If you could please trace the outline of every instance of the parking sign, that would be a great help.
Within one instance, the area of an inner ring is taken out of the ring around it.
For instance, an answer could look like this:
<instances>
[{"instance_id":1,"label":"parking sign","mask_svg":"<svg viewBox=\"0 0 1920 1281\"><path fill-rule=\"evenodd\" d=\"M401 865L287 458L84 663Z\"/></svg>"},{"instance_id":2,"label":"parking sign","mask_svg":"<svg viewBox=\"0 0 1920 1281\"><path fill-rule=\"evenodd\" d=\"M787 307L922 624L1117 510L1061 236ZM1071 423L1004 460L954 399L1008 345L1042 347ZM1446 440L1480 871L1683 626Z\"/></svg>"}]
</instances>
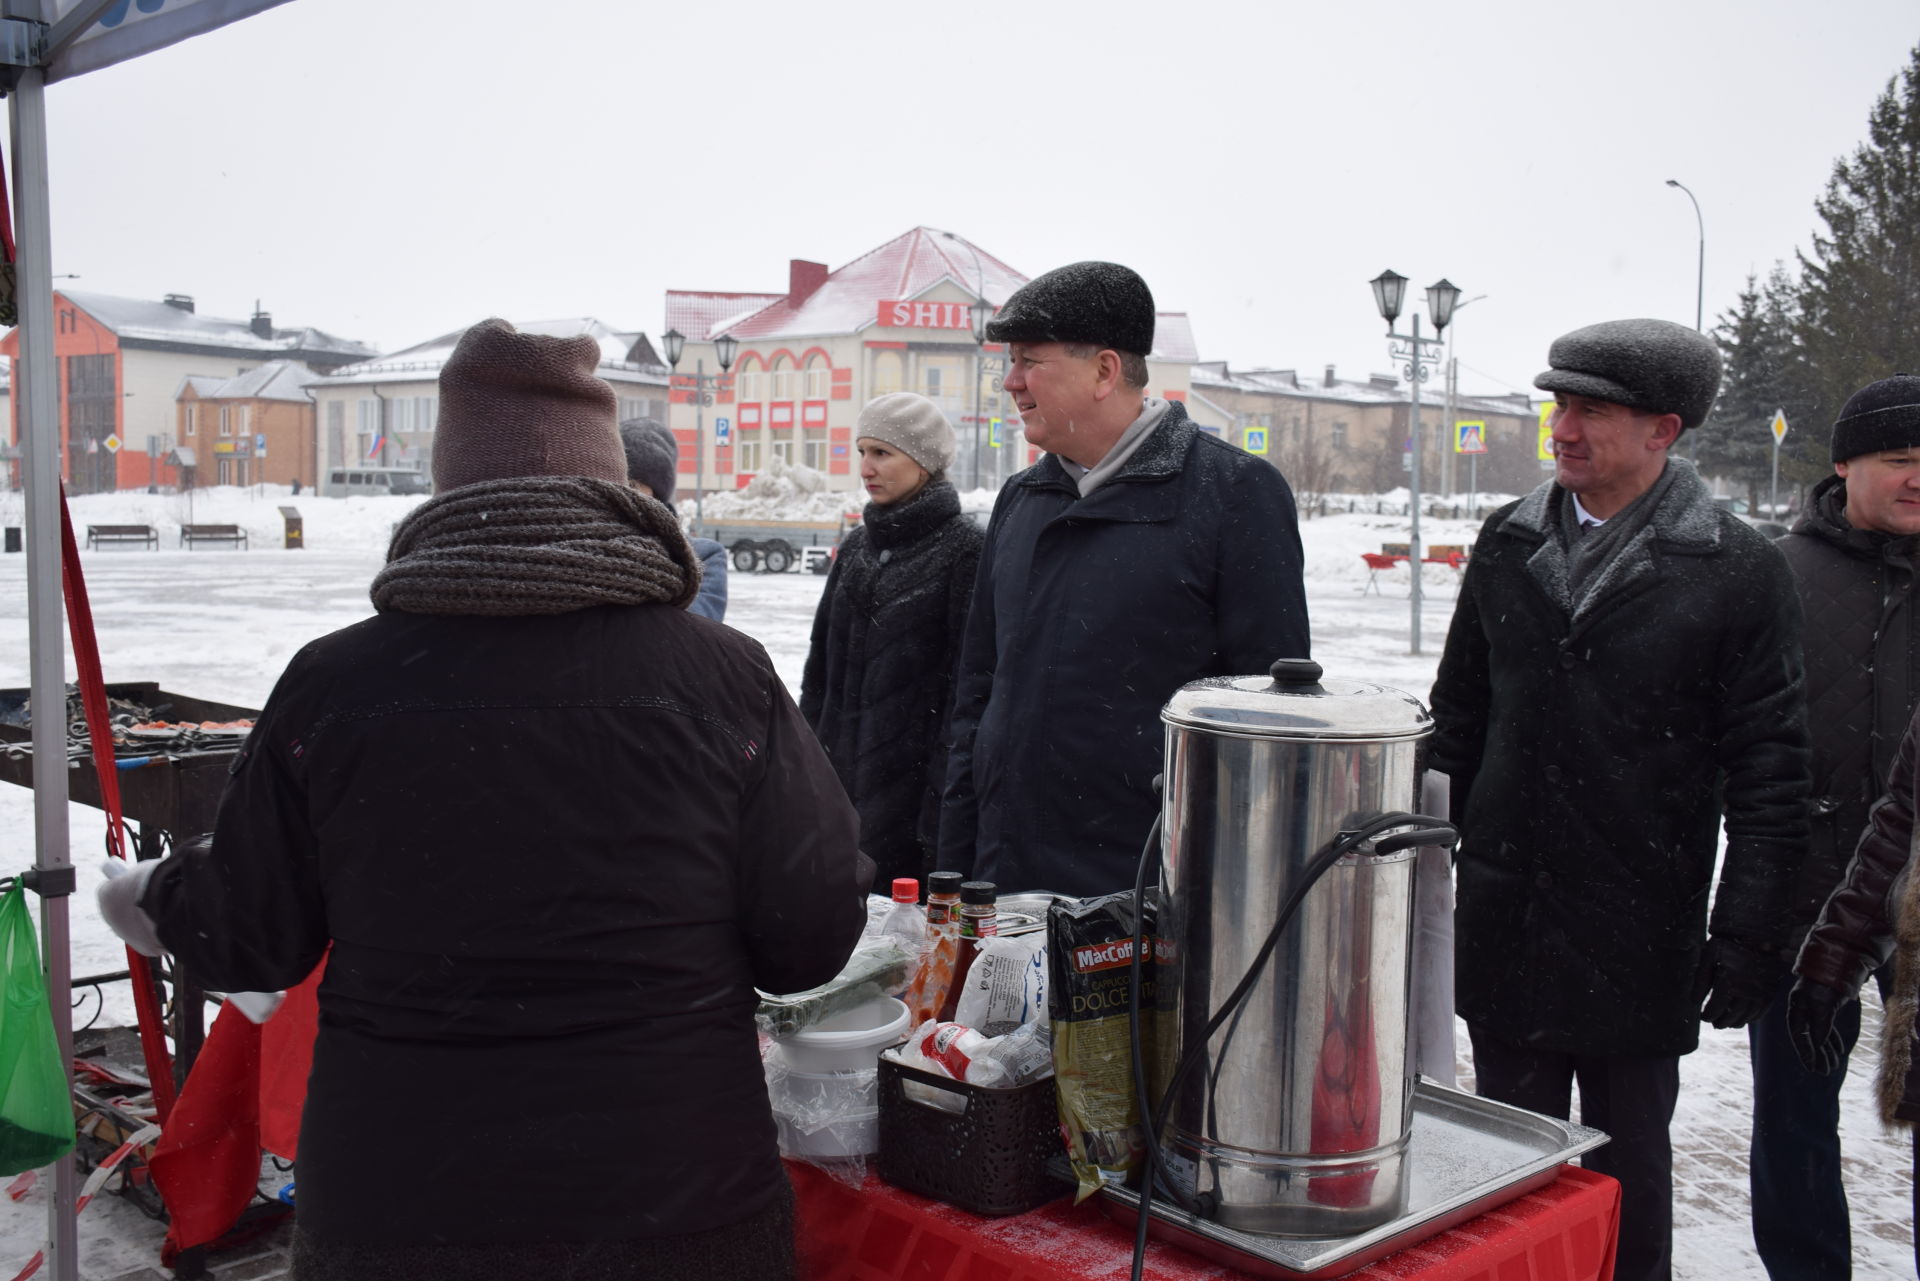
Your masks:
<instances>
[{"instance_id":1,"label":"parking sign","mask_svg":"<svg viewBox=\"0 0 1920 1281\"><path fill-rule=\"evenodd\" d=\"M717 417L714 421L716 444L725 445L730 444L731 428L730 417Z\"/></svg>"}]
</instances>

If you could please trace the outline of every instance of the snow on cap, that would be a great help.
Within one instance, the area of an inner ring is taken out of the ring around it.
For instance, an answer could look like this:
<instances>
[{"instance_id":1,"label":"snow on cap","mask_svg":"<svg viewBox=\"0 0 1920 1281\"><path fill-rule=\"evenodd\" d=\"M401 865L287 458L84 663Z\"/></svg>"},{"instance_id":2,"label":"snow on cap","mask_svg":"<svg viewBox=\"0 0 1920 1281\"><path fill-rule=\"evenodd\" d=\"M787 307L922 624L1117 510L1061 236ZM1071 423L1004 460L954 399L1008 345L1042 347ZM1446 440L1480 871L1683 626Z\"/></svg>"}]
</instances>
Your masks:
<instances>
[{"instance_id":1,"label":"snow on cap","mask_svg":"<svg viewBox=\"0 0 1920 1281\"><path fill-rule=\"evenodd\" d=\"M435 491L441 492L482 481L537 476L583 476L627 485L626 457L617 429L617 397L610 385L594 374L603 355L596 339L582 335L564 338L520 332L504 319L490 318L467 329L441 371L439 412L432 463Z\"/></svg>"},{"instance_id":2,"label":"snow on cap","mask_svg":"<svg viewBox=\"0 0 1920 1281\"><path fill-rule=\"evenodd\" d=\"M1155 302L1144 280L1129 268L1112 262L1086 261L1067 265L1038 276L1013 293L985 329L989 341L1033 343L1045 342L1084 343L1144 357L1152 351L1156 318Z\"/></svg>"},{"instance_id":3,"label":"snow on cap","mask_svg":"<svg viewBox=\"0 0 1920 1281\"><path fill-rule=\"evenodd\" d=\"M1537 388L1596 398L1651 413L1679 415L1683 430L1699 426L1707 417L1717 392L1721 373L1721 357L1713 341L1685 326L1657 319L1627 319L1591 325L1560 336L1549 348L1550 369L1534 379Z\"/></svg>"},{"instance_id":4,"label":"snow on cap","mask_svg":"<svg viewBox=\"0 0 1920 1281\"><path fill-rule=\"evenodd\" d=\"M855 439L870 438L895 447L932 475L942 473L952 462L955 452L954 432L944 413L929 398L910 392L897 392L876 397L860 410L855 429Z\"/></svg>"},{"instance_id":5,"label":"snow on cap","mask_svg":"<svg viewBox=\"0 0 1920 1281\"><path fill-rule=\"evenodd\" d=\"M1839 463L1867 454L1920 446L1920 376L1896 374L1860 389L1847 401L1834 425L1831 446L1831 461Z\"/></svg>"}]
</instances>

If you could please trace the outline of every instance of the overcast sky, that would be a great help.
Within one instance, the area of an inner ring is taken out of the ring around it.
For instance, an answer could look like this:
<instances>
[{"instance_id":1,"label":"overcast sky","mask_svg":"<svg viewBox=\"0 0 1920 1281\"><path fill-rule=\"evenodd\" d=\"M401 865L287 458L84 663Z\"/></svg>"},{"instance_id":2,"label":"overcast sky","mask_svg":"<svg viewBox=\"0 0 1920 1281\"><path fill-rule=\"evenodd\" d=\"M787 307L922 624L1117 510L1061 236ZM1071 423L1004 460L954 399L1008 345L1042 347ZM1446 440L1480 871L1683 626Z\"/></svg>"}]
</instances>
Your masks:
<instances>
[{"instance_id":1,"label":"overcast sky","mask_svg":"<svg viewBox=\"0 0 1920 1281\"><path fill-rule=\"evenodd\" d=\"M1837 158L1863 142L1868 109L1920 39L1920 0L1617 0L1613 3L1046 3L634 3L618 0L296 0L213 34L49 88L55 272L80 274L70 287L136 297L192 293L204 314L245 318L257 297L280 324L309 324L393 350L495 314L523 320L585 315L658 334L666 288L783 290L793 256L839 265L918 224L955 230L1029 275L1081 258L1113 258L1142 272L1163 309L1188 311L1204 359L1357 376L1390 368L1367 281L1388 266L1423 286L1445 274L1476 301L1458 315L1456 343L1468 391L1527 389L1553 335L1595 320L1642 315L1694 321L1697 241L1693 205L1664 179L1689 185L1705 214L1707 326L1745 280L1811 243L1814 204Z\"/></svg>"}]
</instances>

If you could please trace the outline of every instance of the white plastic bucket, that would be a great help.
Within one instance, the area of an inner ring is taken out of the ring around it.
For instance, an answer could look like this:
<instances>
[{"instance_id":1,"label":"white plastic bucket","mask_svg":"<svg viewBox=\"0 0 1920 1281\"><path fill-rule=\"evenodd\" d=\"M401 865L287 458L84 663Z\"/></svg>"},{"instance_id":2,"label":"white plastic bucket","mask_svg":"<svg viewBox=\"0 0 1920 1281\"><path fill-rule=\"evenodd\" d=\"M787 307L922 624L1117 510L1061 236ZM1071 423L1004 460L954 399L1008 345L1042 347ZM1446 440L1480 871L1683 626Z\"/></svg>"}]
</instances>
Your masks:
<instances>
[{"instance_id":1,"label":"white plastic bucket","mask_svg":"<svg viewBox=\"0 0 1920 1281\"><path fill-rule=\"evenodd\" d=\"M876 1069L880 1050L899 1041L906 1031L910 1012L901 1000L883 996L829 1017L803 1029L777 1039L789 1068L802 1073L822 1073Z\"/></svg>"},{"instance_id":2,"label":"white plastic bucket","mask_svg":"<svg viewBox=\"0 0 1920 1281\"><path fill-rule=\"evenodd\" d=\"M773 1107L782 1153L799 1156L863 1156L878 1152L877 1067L853 1072L812 1073L787 1070L773 1089Z\"/></svg>"}]
</instances>

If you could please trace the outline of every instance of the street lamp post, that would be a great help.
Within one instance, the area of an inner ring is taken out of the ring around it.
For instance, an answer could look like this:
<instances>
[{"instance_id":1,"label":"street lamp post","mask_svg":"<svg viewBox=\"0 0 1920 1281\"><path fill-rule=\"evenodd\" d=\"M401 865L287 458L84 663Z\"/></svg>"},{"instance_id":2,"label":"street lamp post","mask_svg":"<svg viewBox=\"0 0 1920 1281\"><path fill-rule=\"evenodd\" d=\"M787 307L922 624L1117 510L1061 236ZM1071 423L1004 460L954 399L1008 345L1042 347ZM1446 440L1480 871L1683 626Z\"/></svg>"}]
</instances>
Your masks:
<instances>
[{"instance_id":1,"label":"street lamp post","mask_svg":"<svg viewBox=\"0 0 1920 1281\"><path fill-rule=\"evenodd\" d=\"M696 360L696 374L689 376L677 376L677 367L683 352L685 336L670 328L663 336L670 368L676 371L675 378L690 378L693 385L692 398L696 408L696 474L694 536L704 535L703 512L704 470L706 447L704 428L704 406L713 403L712 394L719 386L733 363L737 349L737 339L728 334L723 334L713 341L722 373L711 376L704 375L704 360Z\"/></svg>"},{"instance_id":2,"label":"street lamp post","mask_svg":"<svg viewBox=\"0 0 1920 1281\"><path fill-rule=\"evenodd\" d=\"M970 306L970 330L976 346L973 386L973 488L980 488L983 468L982 439L985 433L981 417L980 385L984 373L983 358L986 326L991 319L994 310L984 297L984 274L977 252L969 241L949 231L941 231L940 235L967 248L975 270L974 300Z\"/></svg>"},{"instance_id":3,"label":"street lamp post","mask_svg":"<svg viewBox=\"0 0 1920 1281\"><path fill-rule=\"evenodd\" d=\"M1404 302L1407 279L1389 269L1370 282L1379 312L1388 324L1389 358L1400 363L1411 384L1410 445L1410 503L1411 529L1409 552L1411 579L1411 655L1421 654L1422 550L1420 539L1420 385L1433 373L1433 357L1444 345L1443 334L1458 301L1460 290L1444 278L1427 288L1427 307L1436 332L1432 338L1422 337L1419 312L1411 314L1411 336L1402 335L1393 327Z\"/></svg>"},{"instance_id":4,"label":"street lamp post","mask_svg":"<svg viewBox=\"0 0 1920 1281\"><path fill-rule=\"evenodd\" d=\"M1698 232L1698 255L1696 301L1696 332L1703 332L1704 268L1704 222L1698 201L1691 190L1677 180L1667 179L1666 185L1682 190L1689 198L1695 210Z\"/></svg>"}]
</instances>

